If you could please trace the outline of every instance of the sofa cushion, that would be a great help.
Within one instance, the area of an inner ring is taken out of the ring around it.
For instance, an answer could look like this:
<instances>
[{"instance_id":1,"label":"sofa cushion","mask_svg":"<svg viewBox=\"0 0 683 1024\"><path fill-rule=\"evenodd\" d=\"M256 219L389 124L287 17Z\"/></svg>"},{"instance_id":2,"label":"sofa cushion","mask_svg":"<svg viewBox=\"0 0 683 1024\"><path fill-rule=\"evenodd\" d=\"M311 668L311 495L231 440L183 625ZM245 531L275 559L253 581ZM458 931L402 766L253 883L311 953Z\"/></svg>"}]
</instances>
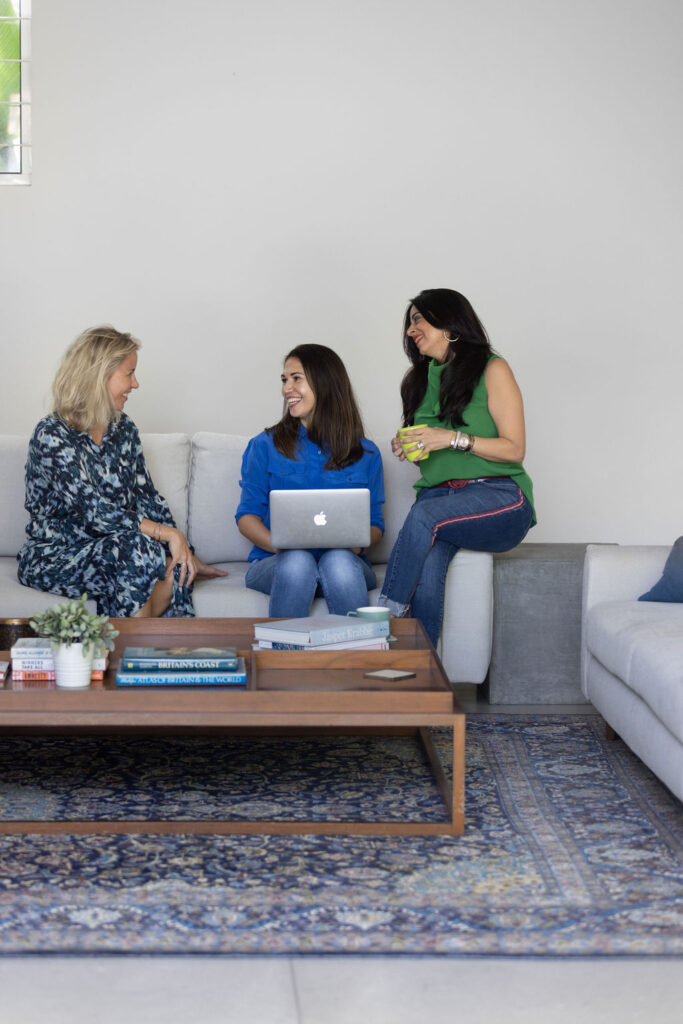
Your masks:
<instances>
[{"instance_id":1,"label":"sofa cushion","mask_svg":"<svg viewBox=\"0 0 683 1024\"><path fill-rule=\"evenodd\" d=\"M596 605L587 613L585 634L588 651L610 672L644 700L662 722L676 735L683 735L683 605L627 602L608 602Z\"/></svg>"},{"instance_id":2,"label":"sofa cushion","mask_svg":"<svg viewBox=\"0 0 683 1024\"><path fill-rule=\"evenodd\" d=\"M199 432L192 437L191 485L189 512L189 538L203 561L213 564L228 562L246 561L252 544L238 532L234 517L241 495L240 485L242 456L249 440L246 436ZM244 610L243 615L251 614Z\"/></svg>"},{"instance_id":3,"label":"sofa cushion","mask_svg":"<svg viewBox=\"0 0 683 1024\"><path fill-rule=\"evenodd\" d=\"M0 435L0 464L2 468L2 474L0 478L0 556L15 556L25 540L25 529L29 518L24 508L25 494L25 464L27 455L29 438L26 436Z\"/></svg>"},{"instance_id":4,"label":"sofa cushion","mask_svg":"<svg viewBox=\"0 0 683 1024\"><path fill-rule=\"evenodd\" d=\"M657 582L650 590L638 599L642 602L674 602L683 603L683 537L679 537L675 542L665 564L661 578Z\"/></svg>"},{"instance_id":5,"label":"sofa cushion","mask_svg":"<svg viewBox=\"0 0 683 1024\"><path fill-rule=\"evenodd\" d=\"M385 501L383 509L385 521L385 530L382 539L369 553L369 557L372 562L382 564L388 562L391 551L410 508L415 499L414 483L418 475L414 465L406 460L402 462L391 453L390 437L376 439L382 458L384 477Z\"/></svg>"},{"instance_id":6,"label":"sofa cushion","mask_svg":"<svg viewBox=\"0 0 683 1024\"><path fill-rule=\"evenodd\" d=\"M17 565L16 556L0 557L0 618L29 618L53 605L65 601L66 597L37 590L21 585L17 578ZM95 601L88 601L87 605L91 611L95 611Z\"/></svg>"},{"instance_id":7,"label":"sofa cushion","mask_svg":"<svg viewBox=\"0 0 683 1024\"><path fill-rule=\"evenodd\" d=\"M181 433L145 433L140 436L146 463L156 490L167 500L178 528L187 536L188 527L188 494L190 471L190 458L191 448L189 435Z\"/></svg>"},{"instance_id":8,"label":"sofa cushion","mask_svg":"<svg viewBox=\"0 0 683 1024\"><path fill-rule=\"evenodd\" d=\"M197 617L268 617L269 596L246 587L244 580L248 566L245 561L221 563L220 568L228 572L228 576L216 579L198 581L193 588L193 602ZM313 601L312 613L323 614L327 613L327 605L321 596ZM375 603L380 591L374 591L375 598L371 603Z\"/></svg>"}]
</instances>

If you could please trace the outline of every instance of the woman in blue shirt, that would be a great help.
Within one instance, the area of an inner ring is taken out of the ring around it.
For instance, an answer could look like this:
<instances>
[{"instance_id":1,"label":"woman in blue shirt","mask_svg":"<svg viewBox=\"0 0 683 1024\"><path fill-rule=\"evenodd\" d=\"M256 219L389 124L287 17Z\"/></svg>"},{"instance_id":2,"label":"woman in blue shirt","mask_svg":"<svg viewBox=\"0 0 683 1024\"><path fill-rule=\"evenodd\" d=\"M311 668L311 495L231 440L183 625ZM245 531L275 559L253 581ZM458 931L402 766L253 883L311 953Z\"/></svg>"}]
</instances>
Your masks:
<instances>
[{"instance_id":1,"label":"woman in blue shirt","mask_svg":"<svg viewBox=\"0 0 683 1024\"><path fill-rule=\"evenodd\" d=\"M278 551L270 544L269 495L272 489L369 488L371 497L371 545L379 541L384 529L382 506L384 499L382 461L376 445L363 436L363 425L344 363L333 350L317 344L298 345L286 356L281 377L284 411L281 420L255 437L248 444L242 461L241 500L235 515L239 531L253 543L245 583L250 588L270 595L269 613L271 617L306 617L319 587L331 613L342 614L368 603L368 591L376 586L375 575L363 549L290 550Z\"/></svg>"}]
</instances>

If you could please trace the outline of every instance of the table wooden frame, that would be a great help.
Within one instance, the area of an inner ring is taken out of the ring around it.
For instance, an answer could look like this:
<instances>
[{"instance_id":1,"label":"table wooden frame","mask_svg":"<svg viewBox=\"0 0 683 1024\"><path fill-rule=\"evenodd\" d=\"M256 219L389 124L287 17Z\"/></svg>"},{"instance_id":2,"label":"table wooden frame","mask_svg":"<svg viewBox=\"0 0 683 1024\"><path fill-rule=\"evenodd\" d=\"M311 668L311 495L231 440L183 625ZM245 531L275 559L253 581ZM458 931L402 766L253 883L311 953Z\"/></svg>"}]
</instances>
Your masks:
<instances>
[{"instance_id":1,"label":"table wooden frame","mask_svg":"<svg viewBox=\"0 0 683 1024\"><path fill-rule=\"evenodd\" d=\"M0 820L0 834L254 834L300 834L461 835L464 830L465 715L457 702L441 664L419 621L395 620L391 626L398 639L390 651L344 650L335 652L251 651L254 619L142 619L112 620L121 632L104 681L81 691L61 691L36 684L17 689L8 678L0 692L0 731L29 730L218 730L230 732L335 733L415 734L421 739L450 819L444 822L252 820ZM114 671L125 645L233 644L251 665L247 688L116 688ZM448 779L429 733L429 727L448 727L452 734L452 780ZM415 672L414 679L389 683L366 680L363 672L382 667L404 668ZM327 686L319 685L323 673Z\"/></svg>"}]
</instances>

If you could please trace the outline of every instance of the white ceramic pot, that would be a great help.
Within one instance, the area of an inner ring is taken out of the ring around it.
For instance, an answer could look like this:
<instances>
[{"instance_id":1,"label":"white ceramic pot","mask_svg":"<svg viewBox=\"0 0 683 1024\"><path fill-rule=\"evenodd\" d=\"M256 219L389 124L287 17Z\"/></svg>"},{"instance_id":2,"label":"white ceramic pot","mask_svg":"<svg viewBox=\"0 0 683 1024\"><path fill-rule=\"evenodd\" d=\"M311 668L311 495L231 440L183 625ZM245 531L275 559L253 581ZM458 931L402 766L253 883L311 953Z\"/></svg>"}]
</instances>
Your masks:
<instances>
[{"instance_id":1,"label":"white ceramic pot","mask_svg":"<svg viewBox=\"0 0 683 1024\"><path fill-rule=\"evenodd\" d=\"M55 676L56 686L60 688L87 688L90 684L94 651L92 645L87 646L85 654L82 643L74 643L70 645L60 644L53 647L55 667Z\"/></svg>"}]
</instances>

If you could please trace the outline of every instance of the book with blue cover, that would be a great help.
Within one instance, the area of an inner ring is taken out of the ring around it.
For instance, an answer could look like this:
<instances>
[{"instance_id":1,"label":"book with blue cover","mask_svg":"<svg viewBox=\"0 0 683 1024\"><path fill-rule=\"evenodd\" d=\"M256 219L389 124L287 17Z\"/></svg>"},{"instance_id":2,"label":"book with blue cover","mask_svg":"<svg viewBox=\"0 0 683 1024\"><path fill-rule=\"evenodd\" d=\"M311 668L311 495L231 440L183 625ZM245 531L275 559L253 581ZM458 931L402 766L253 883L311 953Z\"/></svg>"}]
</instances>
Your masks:
<instances>
[{"instance_id":1,"label":"book with blue cover","mask_svg":"<svg viewBox=\"0 0 683 1024\"><path fill-rule=\"evenodd\" d=\"M238 656L235 671L225 670L208 671L203 669L193 670L181 670L169 671L162 669L152 669L144 670L138 669L118 671L116 677L116 686L152 687L197 686L201 687L218 686L244 686L247 681L247 672L244 658Z\"/></svg>"},{"instance_id":2,"label":"book with blue cover","mask_svg":"<svg viewBox=\"0 0 683 1024\"><path fill-rule=\"evenodd\" d=\"M211 671L222 670L236 670L238 662L236 648L194 647L179 646L166 648L128 646L124 650L120 664L120 670L147 670L158 669L172 671L203 670Z\"/></svg>"},{"instance_id":3,"label":"book with blue cover","mask_svg":"<svg viewBox=\"0 0 683 1024\"><path fill-rule=\"evenodd\" d=\"M388 620L365 619L360 617L330 614L325 615L258 623L254 626L255 639L276 641L282 643L293 643L304 646L317 646L370 637L388 636L390 632L390 624Z\"/></svg>"}]
</instances>

